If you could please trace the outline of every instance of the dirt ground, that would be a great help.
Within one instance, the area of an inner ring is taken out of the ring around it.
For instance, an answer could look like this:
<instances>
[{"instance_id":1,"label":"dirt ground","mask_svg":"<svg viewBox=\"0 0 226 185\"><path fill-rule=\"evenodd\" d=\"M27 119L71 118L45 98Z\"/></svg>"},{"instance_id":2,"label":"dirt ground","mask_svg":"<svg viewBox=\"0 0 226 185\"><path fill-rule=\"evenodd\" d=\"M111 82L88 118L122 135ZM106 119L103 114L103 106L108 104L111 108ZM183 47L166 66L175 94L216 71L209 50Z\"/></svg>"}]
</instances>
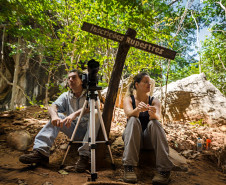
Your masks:
<instances>
[{"instance_id":1,"label":"dirt ground","mask_svg":"<svg viewBox=\"0 0 226 185\"><path fill-rule=\"evenodd\" d=\"M0 184L9 185L13 185L17 184L22 185L60 185L65 184L69 185L92 184L94 183L88 182L90 176L89 171L82 173L75 173L73 170L73 166L78 157L76 146L72 148L64 164L69 168L61 173L59 168L65 152L63 147L67 140L66 136L60 133L56 140L55 144L52 148L52 154L50 158L50 164L47 166L33 166L20 163L18 159L20 155L26 153L27 151L19 151L9 146L11 144L7 143L7 134L16 130L25 130L29 132L33 138L48 120L47 110L37 107L28 107L28 108L12 112L6 112L0 113ZM217 168L217 164L213 161L212 161L205 155L200 154L198 157L192 160L188 160L188 172L171 171L171 181L170 185L226 185L226 174L223 174L221 170ZM109 159L106 159L106 167L97 167L98 178L97 179L96 184L123 184L122 178L123 176L123 167L121 161L122 155L117 153L117 154L113 152L113 157L116 164L116 170L112 170L109 164ZM150 167L144 164L142 164L135 169L138 176L138 184L152 184L151 180L156 172L154 167ZM28 152L32 150L32 144L28 150ZM114 131L110 133L114 136ZM115 136L110 137L114 138Z\"/></svg>"}]
</instances>

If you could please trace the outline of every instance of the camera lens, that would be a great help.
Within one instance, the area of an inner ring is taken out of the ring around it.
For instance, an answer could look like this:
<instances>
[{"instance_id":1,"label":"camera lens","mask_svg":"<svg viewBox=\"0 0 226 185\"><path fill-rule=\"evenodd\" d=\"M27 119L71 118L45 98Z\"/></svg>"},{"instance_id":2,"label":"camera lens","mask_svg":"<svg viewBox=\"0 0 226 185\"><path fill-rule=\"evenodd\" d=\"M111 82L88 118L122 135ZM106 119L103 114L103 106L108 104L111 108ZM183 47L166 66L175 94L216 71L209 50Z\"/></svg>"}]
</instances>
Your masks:
<instances>
[{"instance_id":1,"label":"camera lens","mask_svg":"<svg viewBox=\"0 0 226 185\"><path fill-rule=\"evenodd\" d=\"M99 62L98 62L93 59L89 61L88 62L88 83L89 87L93 87L96 86L97 82L98 84L98 79L97 75L99 68Z\"/></svg>"}]
</instances>

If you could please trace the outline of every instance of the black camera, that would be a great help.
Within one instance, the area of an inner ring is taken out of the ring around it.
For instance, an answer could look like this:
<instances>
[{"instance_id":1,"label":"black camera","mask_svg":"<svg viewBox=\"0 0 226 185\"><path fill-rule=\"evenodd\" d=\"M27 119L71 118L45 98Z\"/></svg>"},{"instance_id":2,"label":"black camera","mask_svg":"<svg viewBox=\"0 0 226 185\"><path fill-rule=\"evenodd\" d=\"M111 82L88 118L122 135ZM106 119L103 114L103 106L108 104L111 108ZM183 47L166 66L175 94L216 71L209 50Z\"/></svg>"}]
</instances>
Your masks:
<instances>
[{"instance_id":1,"label":"black camera","mask_svg":"<svg viewBox=\"0 0 226 185\"><path fill-rule=\"evenodd\" d=\"M98 78L97 74L99 70L99 62L98 62L93 59L92 59L88 61L88 74L83 74L82 76L83 88L85 88L89 90L101 90L101 87L97 87L98 82Z\"/></svg>"}]
</instances>

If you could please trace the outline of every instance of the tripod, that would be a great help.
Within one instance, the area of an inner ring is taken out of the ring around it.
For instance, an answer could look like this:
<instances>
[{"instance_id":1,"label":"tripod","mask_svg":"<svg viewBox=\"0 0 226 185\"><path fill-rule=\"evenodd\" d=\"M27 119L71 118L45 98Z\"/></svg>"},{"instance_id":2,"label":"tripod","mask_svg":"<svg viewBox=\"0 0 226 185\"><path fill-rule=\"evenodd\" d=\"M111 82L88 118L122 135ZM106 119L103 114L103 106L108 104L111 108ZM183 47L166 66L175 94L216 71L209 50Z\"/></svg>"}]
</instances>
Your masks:
<instances>
[{"instance_id":1,"label":"tripod","mask_svg":"<svg viewBox=\"0 0 226 185\"><path fill-rule=\"evenodd\" d=\"M93 89L88 89L87 94L87 98L85 101L80 114L76 125L69 142L67 146L67 149L62 162L61 167L62 168L64 164L66 158L71 146L71 144L76 143L89 143L91 151L91 181L95 181L97 178L96 168L95 151L96 147L96 143L104 143L107 145L111 159L112 165L114 169L114 163L113 158L108 139L104 124L101 113L100 108L99 101L97 101L97 94L95 94L95 90L98 90L95 88ZM74 137L80 122L82 116L88 103L89 100L90 106L90 120L89 125L89 138L87 142L81 141L74 141ZM105 140L106 141L96 141L95 126L95 104L98 112L98 118L99 118L102 130Z\"/></svg>"}]
</instances>

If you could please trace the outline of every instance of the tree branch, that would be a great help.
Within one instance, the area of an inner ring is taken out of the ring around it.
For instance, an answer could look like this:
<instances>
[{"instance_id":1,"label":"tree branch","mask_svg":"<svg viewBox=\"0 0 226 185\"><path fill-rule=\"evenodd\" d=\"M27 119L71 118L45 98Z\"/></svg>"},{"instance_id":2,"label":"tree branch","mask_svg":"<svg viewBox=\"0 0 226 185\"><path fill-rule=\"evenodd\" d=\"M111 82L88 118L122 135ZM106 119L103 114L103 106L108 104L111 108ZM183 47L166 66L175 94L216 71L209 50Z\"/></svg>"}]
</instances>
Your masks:
<instances>
[{"instance_id":1,"label":"tree branch","mask_svg":"<svg viewBox=\"0 0 226 185\"><path fill-rule=\"evenodd\" d=\"M192 19L193 17L194 20L196 25L197 31L197 42L199 54L199 73L201 73L201 56L200 52L201 50L199 38L199 27L197 22L191 10Z\"/></svg>"},{"instance_id":2,"label":"tree branch","mask_svg":"<svg viewBox=\"0 0 226 185\"><path fill-rule=\"evenodd\" d=\"M224 6L223 5L221 1L221 0L219 1L221 2L215 2L221 6L221 7L225 12L225 18L226 16L226 7Z\"/></svg>"},{"instance_id":3,"label":"tree branch","mask_svg":"<svg viewBox=\"0 0 226 185\"><path fill-rule=\"evenodd\" d=\"M218 54L217 54L219 59L221 62L224 69L225 71L226 69L222 60L221 59L219 52Z\"/></svg>"},{"instance_id":4,"label":"tree branch","mask_svg":"<svg viewBox=\"0 0 226 185\"><path fill-rule=\"evenodd\" d=\"M168 5L171 6L179 0L175 0L173 1Z\"/></svg>"},{"instance_id":5,"label":"tree branch","mask_svg":"<svg viewBox=\"0 0 226 185\"><path fill-rule=\"evenodd\" d=\"M222 30L211 30L210 32L218 31L221 32L226 33L226 31Z\"/></svg>"},{"instance_id":6,"label":"tree branch","mask_svg":"<svg viewBox=\"0 0 226 185\"><path fill-rule=\"evenodd\" d=\"M3 65L4 55L4 44L5 32L6 28L5 30L5 25L3 28L2 42L1 56L1 60Z\"/></svg>"},{"instance_id":7,"label":"tree branch","mask_svg":"<svg viewBox=\"0 0 226 185\"><path fill-rule=\"evenodd\" d=\"M191 1L188 0L187 4L186 5L185 10L182 16L179 24L178 29L176 33L176 36L174 37L176 37L181 29L182 24L187 14L188 9L190 8L194 0L189 0Z\"/></svg>"}]
</instances>

